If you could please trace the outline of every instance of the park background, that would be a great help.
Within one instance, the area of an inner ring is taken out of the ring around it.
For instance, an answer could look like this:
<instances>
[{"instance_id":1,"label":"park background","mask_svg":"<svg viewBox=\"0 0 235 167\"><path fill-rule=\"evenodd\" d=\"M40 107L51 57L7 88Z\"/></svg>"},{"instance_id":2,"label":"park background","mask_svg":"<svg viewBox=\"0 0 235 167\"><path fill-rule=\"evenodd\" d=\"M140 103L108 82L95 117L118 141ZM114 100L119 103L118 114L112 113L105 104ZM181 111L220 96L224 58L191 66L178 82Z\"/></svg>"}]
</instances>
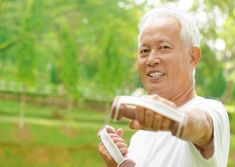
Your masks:
<instances>
[{"instance_id":1,"label":"park background","mask_svg":"<svg viewBox=\"0 0 235 167\"><path fill-rule=\"evenodd\" d=\"M197 93L202 96L221 100L226 106L230 118L231 128L231 136L229 162L228 167L235 166L235 35L235 0L229 0L182 0L178 1L142 0L0 0L0 167L7 167L100 167L105 166L97 150L98 138L96 134L98 129L107 123L117 127L123 127L126 131L125 137L127 141L134 132L127 127L128 121L112 122L107 119L111 101L117 95L131 95L136 89L141 87L136 68L135 61L137 53L137 24L144 12L167 2L171 6L193 12L197 21L202 34L201 48L202 52L201 62L198 66L196 74Z\"/></svg>"}]
</instances>

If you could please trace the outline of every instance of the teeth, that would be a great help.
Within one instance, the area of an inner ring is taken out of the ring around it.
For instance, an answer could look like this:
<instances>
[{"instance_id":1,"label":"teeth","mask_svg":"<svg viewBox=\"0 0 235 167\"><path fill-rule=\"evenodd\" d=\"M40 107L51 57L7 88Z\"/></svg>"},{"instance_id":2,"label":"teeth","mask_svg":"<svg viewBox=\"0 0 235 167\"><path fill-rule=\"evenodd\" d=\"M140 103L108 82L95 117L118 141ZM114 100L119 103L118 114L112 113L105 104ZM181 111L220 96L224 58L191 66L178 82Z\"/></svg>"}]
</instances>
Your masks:
<instances>
[{"instance_id":1,"label":"teeth","mask_svg":"<svg viewBox=\"0 0 235 167\"><path fill-rule=\"evenodd\" d=\"M165 73L160 72L156 72L154 73L150 73L149 76L152 77L159 77L163 75Z\"/></svg>"}]
</instances>

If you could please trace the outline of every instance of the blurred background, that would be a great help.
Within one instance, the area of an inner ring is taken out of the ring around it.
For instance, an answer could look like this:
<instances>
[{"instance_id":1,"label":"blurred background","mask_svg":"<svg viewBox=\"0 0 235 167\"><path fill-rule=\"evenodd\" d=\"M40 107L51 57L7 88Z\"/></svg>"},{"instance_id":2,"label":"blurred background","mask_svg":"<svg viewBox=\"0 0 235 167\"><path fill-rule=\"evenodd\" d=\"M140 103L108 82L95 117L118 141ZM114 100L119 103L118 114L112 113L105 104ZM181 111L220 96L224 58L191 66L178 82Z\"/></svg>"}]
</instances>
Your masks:
<instances>
[{"instance_id":1,"label":"blurred background","mask_svg":"<svg viewBox=\"0 0 235 167\"><path fill-rule=\"evenodd\" d=\"M193 11L202 35L201 47L202 51L202 58L196 73L197 93L202 96L221 100L226 106L230 118L231 128L231 137L229 167L235 166L235 35L235 0L229 0L182 0L178 1L142 0L12 0L0 0L0 167L78 167L82 166L91 167L100 167L105 166L97 150L98 139L96 135L97 130L107 122L115 127L123 127L126 131L125 137L127 141L134 132L128 129L127 119L117 123L111 122L107 119L111 101L117 95L130 95L141 87L135 63L137 52L137 29L138 21L145 12L167 2L170 5L186 11Z\"/></svg>"}]
</instances>

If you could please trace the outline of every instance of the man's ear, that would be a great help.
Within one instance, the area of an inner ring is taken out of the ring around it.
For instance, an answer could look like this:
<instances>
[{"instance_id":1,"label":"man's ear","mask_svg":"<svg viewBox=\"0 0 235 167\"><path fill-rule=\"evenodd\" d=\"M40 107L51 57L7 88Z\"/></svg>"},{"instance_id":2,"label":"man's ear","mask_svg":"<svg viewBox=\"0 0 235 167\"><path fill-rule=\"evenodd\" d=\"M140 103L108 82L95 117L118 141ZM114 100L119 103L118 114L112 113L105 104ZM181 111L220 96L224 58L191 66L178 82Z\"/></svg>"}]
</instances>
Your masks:
<instances>
[{"instance_id":1,"label":"man's ear","mask_svg":"<svg viewBox=\"0 0 235 167\"><path fill-rule=\"evenodd\" d=\"M201 57L201 52L199 47L192 47L190 53L190 63L193 68L195 68L199 62Z\"/></svg>"}]
</instances>

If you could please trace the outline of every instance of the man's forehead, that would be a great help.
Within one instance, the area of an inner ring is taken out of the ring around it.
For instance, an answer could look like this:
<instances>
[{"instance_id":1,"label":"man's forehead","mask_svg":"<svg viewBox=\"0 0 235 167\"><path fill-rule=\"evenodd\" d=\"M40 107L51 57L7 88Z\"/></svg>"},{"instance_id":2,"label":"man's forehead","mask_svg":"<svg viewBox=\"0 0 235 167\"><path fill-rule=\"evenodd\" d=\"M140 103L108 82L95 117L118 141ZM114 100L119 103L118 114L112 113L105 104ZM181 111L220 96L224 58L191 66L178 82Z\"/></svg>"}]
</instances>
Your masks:
<instances>
[{"instance_id":1,"label":"man's forehead","mask_svg":"<svg viewBox=\"0 0 235 167\"><path fill-rule=\"evenodd\" d=\"M145 43L151 42L160 43L166 42L170 43L174 40L180 39L180 30L176 28L172 27L167 27L169 28L163 27L159 28L155 27L150 27L152 28L146 28L144 32L141 34L140 39L140 44L143 45Z\"/></svg>"},{"instance_id":2,"label":"man's forehead","mask_svg":"<svg viewBox=\"0 0 235 167\"><path fill-rule=\"evenodd\" d=\"M163 17L165 18L160 18L150 22L148 22L144 25L141 34L140 32L141 37L143 35L154 33L156 33L158 31L163 31L161 32L168 31L169 33L173 32L176 33L180 33L181 27L180 22L174 18L172 17Z\"/></svg>"},{"instance_id":3,"label":"man's forehead","mask_svg":"<svg viewBox=\"0 0 235 167\"><path fill-rule=\"evenodd\" d=\"M158 39L150 39L155 43L156 43L160 45L160 44L171 43L169 39L165 38L160 38ZM148 39L141 39L140 43L140 47L148 47L149 46Z\"/></svg>"},{"instance_id":4,"label":"man's forehead","mask_svg":"<svg viewBox=\"0 0 235 167\"><path fill-rule=\"evenodd\" d=\"M170 16L159 16L153 19L150 19L150 18L146 20L142 27L142 31L140 32L144 32L148 27L148 29L152 28L163 27L165 28L170 27L170 28L175 27L181 28L181 24L179 20L174 17Z\"/></svg>"}]
</instances>

